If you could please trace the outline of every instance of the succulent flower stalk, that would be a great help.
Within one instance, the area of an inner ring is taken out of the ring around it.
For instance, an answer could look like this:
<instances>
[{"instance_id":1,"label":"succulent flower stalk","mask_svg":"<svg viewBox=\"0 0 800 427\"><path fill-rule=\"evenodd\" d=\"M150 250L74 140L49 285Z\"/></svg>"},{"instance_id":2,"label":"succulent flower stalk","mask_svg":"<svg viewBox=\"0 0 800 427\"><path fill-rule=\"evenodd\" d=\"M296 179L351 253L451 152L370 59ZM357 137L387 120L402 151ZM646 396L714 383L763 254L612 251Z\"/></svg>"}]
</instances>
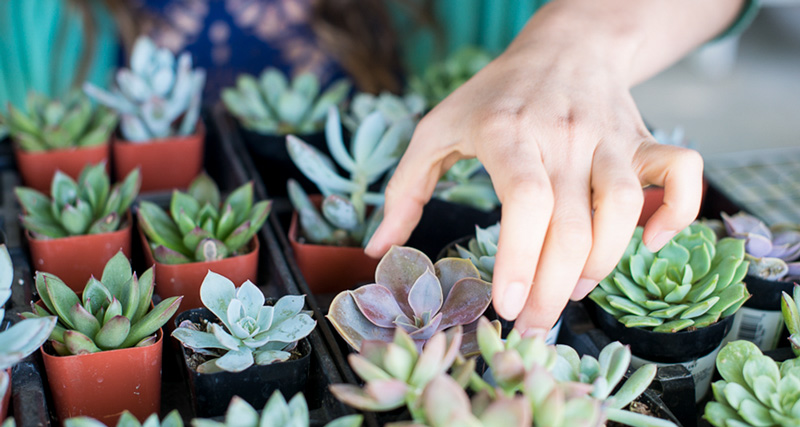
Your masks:
<instances>
[{"instance_id":1,"label":"succulent flower stalk","mask_svg":"<svg viewBox=\"0 0 800 427\"><path fill-rule=\"evenodd\" d=\"M768 280L792 280L800 277L800 226L792 224L780 224L769 227L757 218L744 212L740 212L732 216L727 215L723 211L722 216L724 226L728 236L744 240L747 258L750 262L749 274Z\"/></svg>"},{"instance_id":2,"label":"succulent flower stalk","mask_svg":"<svg viewBox=\"0 0 800 427\"><path fill-rule=\"evenodd\" d=\"M381 260L376 270L375 283L362 286L352 291L345 291L337 295L331 304L327 317L346 342L358 351L365 341L391 341L396 329L403 329L420 349L436 332L460 325L470 325L482 315L491 301L491 285L481 280L477 269L468 261L455 258L444 258L434 265L424 253L412 248L393 246ZM464 339L465 348L474 348L474 333Z\"/></svg>"},{"instance_id":3,"label":"succulent flower stalk","mask_svg":"<svg viewBox=\"0 0 800 427\"><path fill-rule=\"evenodd\" d=\"M230 280L216 273L209 271L200 288L201 302L222 322L206 321L199 329L189 320L183 321L172 335L187 347L206 357L207 361L196 368L199 373L212 373L221 371L240 372L255 364L264 365L288 360L298 341L310 334L316 325L316 321L303 311L304 296L284 296L273 305L266 305L263 293L251 282L247 281L237 289Z\"/></svg>"},{"instance_id":4,"label":"succulent flower stalk","mask_svg":"<svg viewBox=\"0 0 800 427\"><path fill-rule=\"evenodd\" d=\"M732 238L724 238L718 241L715 232L705 224L696 222L679 233L657 253L650 252L642 241L642 227L637 228L622 258L612 273L600 282L590 295L592 300L626 326L650 329L655 332L674 332L690 328L700 328L708 326L735 313L750 296L742 280L748 271L748 262L744 260L744 241Z\"/></svg>"},{"instance_id":5,"label":"succulent flower stalk","mask_svg":"<svg viewBox=\"0 0 800 427\"><path fill-rule=\"evenodd\" d=\"M191 183L187 193L174 189L168 213L154 203L147 201L142 201L139 206L138 217L139 225L147 237L156 261L166 264L178 264L219 260L245 253L248 249L248 244L264 224L271 210L271 201L261 201L253 204L253 184L250 182L236 189L220 204L221 196L216 184L207 174L201 174Z\"/></svg>"},{"instance_id":6,"label":"succulent flower stalk","mask_svg":"<svg viewBox=\"0 0 800 427\"><path fill-rule=\"evenodd\" d=\"M77 182L62 172L56 171L51 184L51 198L34 189L26 187L17 187L13 190L23 209L24 213L21 218L22 225L36 237L42 239L111 232L119 229L127 211L137 195L141 184L141 177L138 169L132 170L121 183L111 186L104 162L96 165L87 165L82 171Z\"/></svg>"},{"instance_id":7,"label":"succulent flower stalk","mask_svg":"<svg viewBox=\"0 0 800 427\"><path fill-rule=\"evenodd\" d=\"M76 90L68 93L63 100L51 100L33 92L28 94L25 111L20 110L9 104L8 115L0 121L6 122L10 134L24 151L35 152L76 147L88 147L101 145L107 142L118 121L117 115L105 107L94 107L86 95Z\"/></svg>"}]
</instances>

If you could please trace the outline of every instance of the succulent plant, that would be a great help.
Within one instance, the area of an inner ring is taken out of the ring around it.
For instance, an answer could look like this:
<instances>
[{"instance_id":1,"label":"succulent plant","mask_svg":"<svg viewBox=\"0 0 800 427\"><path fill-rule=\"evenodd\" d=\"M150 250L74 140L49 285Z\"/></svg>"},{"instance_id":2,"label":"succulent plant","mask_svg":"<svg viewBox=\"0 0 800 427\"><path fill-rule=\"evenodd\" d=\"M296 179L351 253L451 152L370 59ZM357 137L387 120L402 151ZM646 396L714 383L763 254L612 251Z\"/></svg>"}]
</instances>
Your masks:
<instances>
[{"instance_id":1,"label":"succulent plant","mask_svg":"<svg viewBox=\"0 0 800 427\"><path fill-rule=\"evenodd\" d=\"M651 329L655 332L674 332L689 328L700 328L708 326L735 313L749 297L746 287L741 281L747 273L748 262L744 260L744 241L732 238L724 238L718 241L715 232L705 224L695 223L680 232L657 253L650 252L642 241L642 227L637 228L622 258L611 274L602 280L589 296L592 300L626 326Z\"/></svg>"},{"instance_id":2,"label":"succulent plant","mask_svg":"<svg viewBox=\"0 0 800 427\"><path fill-rule=\"evenodd\" d=\"M421 76L415 76L410 81L410 86L413 91L422 95L425 99L428 106L433 107L468 80L490 62L492 58L490 54L474 46L467 46L455 52L443 61L429 66Z\"/></svg>"},{"instance_id":3,"label":"succulent plant","mask_svg":"<svg viewBox=\"0 0 800 427\"><path fill-rule=\"evenodd\" d=\"M684 129L680 126L676 126L671 133L663 129L653 129L652 134L653 138L658 142L662 144L671 145L682 147L690 147L691 145L690 141L686 138Z\"/></svg>"},{"instance_id":4,"label":"succulent plant","mask_svg":"<svg viewBox=\"0 0 800 427\"><path fill-rule=\"evenodd\" d=\"M25 213L21 218L22 225L36 237L42 239L111 232L119 229L127 211L137 195L141 184L139 169L132 170L121 183L111 186L104 162L96 165L87 165L82 171L77 181L57 170L51 184L51 198L34 189L25 187L16 187L14 191Z\"/></svg>"},{"instance_id":5,"label":"succulent plant","mask_svg":"<svg viewBox=\"0 0 800 427\"><path fill-rule=\"evenodd\" d=\"M7 124L10 134L24 151L34 152L75 147L87 147L100 145L107 142L118 121L117 115L105 107L94 107L86 95L75 89L67 94L63 100L52 100L32 92L27 96L26 113L9 104L7 117L3 119Z\"/></svg>"},{"instance_id":6,"label":"succulent plant","mask_svg":"<svg viewBox=\"0 0 800 427\"><path fill-rule=\"evenodd\" d=\"M498 207L500 203L489 176L483 172L483 167L478 159L465 159L457 162L450 168L438 182L434 191L434 197L447 201L466 205L487 212Z\"/></svg>"},{"instance_id":7,"label":"succulent plant","mask_svg":"<svg viewBox=\"0 0 800 427\"><path fill-rule=\"evenodd\" d=\"M6 330L0 333L0 400L9 388L10 380L6 370L38 349L47 339L55 326L57 319L53 316L22 320L12 325ZM5 314L5 305L12 293L11 288L14 274L12 261L7 248L5 244L0 244L0 324L2 324Z\"/></svg>"},{"instance_id":8,"label":"succulent plant","mask_svg":"<svg viewBox=\"0 0 800 427\"><path fill-rule=\"evenodd\" d=\"M382 114L385 120L390 124L407 119L417 121L425 109L425 101L419 94L411 93L400 96L385 91L377 95L361 92L354 95L350 105L349 114L343 116L342 120L344 124L350 131L355 132L360 124L373 112L378 111Z\"/></svg>"},{"instance_id":9,"label":"succulent plant","mask_svg":"<svg viewBox=\"0 0 800 427\"><path fill-rule=\"evenodd\" d=\"M476 225L476 232L475 237L470 239L467 244L467 249L457 244L456 249L461 258L468 259L476 266L480 273L481 278L487 282L491 282L493 278L493 273L500 230L500 223L495 224L484 229Z\"/></svg>"},{"instance_id":10,"label":"succulent plant","mask_svg":"<svg viewBox=\"0 0 800 427\"><path fill-rule=\"evenodd\" d=\"M749 274L768 280L790 280L800 277L800 226L792 224L779 224L769 227L757 218L744 212L730 216L723 212L722 216L724 226L728 236L745 241L746 258L750 261Z\"/></svg>"},{"instance_id":11,"label":"succulent plant","mask_svg":"<svg viewBox=\"0 0 800 427\"><path fill-rule=\"evenodd\" d=\"M166 264L177 264L218 260L242 254L248 250L248 244L264 224L271 210L271 201L261 201L253 204L253 183L249 182L236 189L220 204L220 192L215 182L207 174L201 174L191 183L187 194L178 190L173 191L169 214L153 202L143 201L139 204L138 221L141 228L146 235L156 261Z\"/></svg>"},{"instance_id":12,"label":"succulent plant","mask_svg":"<svg viewBox=\"0 0 800 427\"><path fill-rule=\"evenodd\" d=\"M462 330L457 326L446 333L440 332L433 335L420 353L417 343L402 329L396 329L391 342L379 341L364 341L360 354L351 354L348 358L351 367L365 383L363 388L350 384L337 384L330 387L331 392L339 400L358 409L370 411L388 411L407 406L415 420L422 419L422 402L420 398L427 385L436 377L446 373L458 356L462 338Z\"/></svg>"},{"instance_id":13,"label":"succulent plant","mask_svg":"<svg viewBox=\"0 0 800 427\"><path fill-rule=\"evenodd\" d=\"M58 316L58 323L49 338L54 350L60 355L76 355L118 349L151 345L158 339L156 333L176 312L182 297L168 297L150 310L154 286L154 275L152 266L137 279L126 256L121 250L107 262L100 281L93 277L89 279L80 298L57 276L44 272L36 272L35 285L45 307L33 304L33 312L22 313L23 318L39 318L54 315Z\"/></svg>"},{"instance_id":14,"label":"succulent plant","mask_svg":"<svg viewBox=\"0 0 800 427\"><path fill-rule=\"evenodd\" d=\"M482 315L491 301L491 284L480 280L478 270L466 260L455 258L444 258L434 265L425 254L413 248L393 246L378 264L375 275L375 283L362 286L352 291L345 291L337 295L332 302L327 317L346 342L357 350L361 349L362 343L368 340L391 341L397 328L406 331L419 348L437 332L459 325L470 325ZM466 347L474 343L474 334L463 340Z\"/></svg>"},{"instance_id":15,"label":"succulent plant","mask_svg":"<svg viewBox=\"0 0 800 427\"><path fill-rule=\"evenodd\" d=\"M730 342L721 349L716 359L716 367L723 379L712 384L713 400L706 405L704 418L713 425L719 427L738 427L742 426L787 427L800 425L800 363L800 358L790 359L779 364L762 353L755 344L742 340Z\"/></svg>"},{"instance_id":16,"label":"succulent plant","mask_svg":"<svg viewBox=\"0 0 800 427\"><path fill-rule=\"evenodd\" d=\"M795 284L793 290L794 299L785 292L782 292L782 296L781 307L784 321L790 334L789 340L796 356L800 358L800 285Z\"/></svg>"},{"instance_id":17,"label":"succulent plant","mask_svg":"<svg viewBox=\"0 0 800 427\"><path fill-rule=\"evenodd\" d=\"M178 410L171 410L163 420L159 420L158 414L152 413L142 424L131 412L127 411L123 411L115 427L183 427L183 421ZM68 419L64 421L64 427L106 427L104 423L90 417L82 416Z\"/></svg>"},{"instance_id":18,"label":"succulent plant","mask_svg":"<svg viewBox=\"0 0 800 427\"><path fill-rule=\"evenodd\" d=\"M136 39L130 60L130 69L122 68L116 73L116 86L109 92L88 83L84 83L84 91L98 102L111 108L120 114L120 129L123 137L130 142L145 142L153 139L189 135L195 131L199 116L201 104L201 98L206 76L203 69L192 69L192 60L189 53L184 52L177 59L167 48L157 48L153 41L147 37L143 36Z\"/></svg>"},{"instance_id":19,"label":"succulent plant","mask_svg":"<svg viewBox=\"0 0 800 427\"><path fill-rule=\"evenodd\" d=\"M402 119L390 125L379 111L370 113L359 126L355 133L349 153L344 144L339 113L331 107L326 124L326 138L329 149L339 166L350 174L349 180L339 175L331 158L293 135L287 136L287 149L292 160L304 175L314 182L325 197L319 210L310 200L298 183L291 179L288 184L288 196L298 214L304 238L313 243L344 246L354 246L365 245L381 220L384 194L370 191L370 186L382 178L399 160L409 142L414 126L410 119ZM372 213L368 212L367 206L375 207Z\"/></svg>"},{"instance_id":20,"label":"succulent plant","mask_svg":"<svg viewBox=\"0 0 800 427\"><path fill-rule=\"evenodd\" d=\"M272 305L265 305L265 296L252 282L247 281L237 289L231 281L222 275L209 271L200 287L200 296L203 303L219 320L221 324L211 320L198 325L186 320L171 334L186 347L203 356L207 361L196 368L199 373L210 373L222 371L241 372L254 364L265 365L288 360L297 343L312 332L317 322L303 311L304 297L286 295Z\"/></svg>"},{"instance_id":21,"label":"succulent plant","mask_svg":"<svg viewBox=\"0 0 800 427\"><path fill-rule=\"evenodd\" d=\"M192 427L270 427L274 426L309 427L310 423L307 403L302 393L297 394L287 403L280 391L274 391L260 415L252 406L238 396L234 396L230 403L223 422L206 419L192 419ZM363 415L351 415L336 419L326 424L325 427L360 427L363 420Z\"/></svg>"}]
</instances>

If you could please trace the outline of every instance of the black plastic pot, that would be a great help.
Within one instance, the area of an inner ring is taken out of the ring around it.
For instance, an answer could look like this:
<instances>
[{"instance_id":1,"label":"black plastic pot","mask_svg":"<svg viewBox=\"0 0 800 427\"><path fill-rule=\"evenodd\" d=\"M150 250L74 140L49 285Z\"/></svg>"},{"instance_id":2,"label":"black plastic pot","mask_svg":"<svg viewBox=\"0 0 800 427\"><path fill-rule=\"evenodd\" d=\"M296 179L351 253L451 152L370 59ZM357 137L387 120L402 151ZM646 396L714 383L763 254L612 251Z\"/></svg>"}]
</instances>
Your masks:
<instances>
[{"instance_id":1,"label":"black plastic pot","mask_svg":"<svg viewBox=\"0 0 800 427\"><path fill-rule=\"evenodd\" d=\"M689 331L687 330L671 333L654 332L640 328L628 328L610 314L598 306L596 313L599 327L608 335L611 340L617 340L624 344L630 345L633 354L644 359L661 363L679 363L689 361L707 355L718 347L731 328L733 321L733 316L729 316L707 327Z\"/></svg>"},{"instance_id":2,"label":"black plastic pot","mask_svg":"<svg viewBox=\"0 0 800 427\"><path fill-rule=\"evenodd\" d=\"M793 281L780 281L766 280L756 276L747 275L744 280L748 290L752 296L745 302L744 306L760 310L781 311L781 295L783 291L792 296L793 285Z\"/></svg>"},{"instance_id":3,"label":"black plastic pot","mask_svg":"<svg viewBox=\"0 0 800 427\"><path fill-rule=\"evenodd\" d=\"M298 344L297 349L301 355L298 359L267 365L254 365L239 373L223 372L208 374L201 374L190 368L187 361L192 351L184 347L183 354L195 415L201 417L212 417L224 414L232 397L239 396L256 408L263 408L269 398L275 390L280 390L288 400L297 393L303 390L308 379L311 348L307 340L303 339ZM206 308L197 308L179 314L175 320L176 328L183 320L189 320L198 324L203 320L213 321L217 318Z\"/></svg>"},{"instance_id":4,"label":"black plastic pot","mask_svg":"<svg viewBox=\"0 0 800 427\"><path fill-rule=\"evenodd\" d=\"M285 197L287 193L286 183L289 178L296 179L307 192L318 192L315 185L302 174L292 161L286 148L286 136L280 135L266 135L248 130L238 125L243 140L258 172L262 178L269 197ZM324 133L320 132L315 134L305 135L298 135L299 138L323 152L328 153L326 141Z\"/></svg>"},{"instance_id":5,"label":"black plastic pot","mask_svg":"<svg viewBox=\"0 0 800 427\"><path fill-rule=\"evenodd\" d=\"M446 246L452 242L465 236L474 236L476 225L483 228L496 224L500 219L500 208L489 212L485 212L466 205L435 199L431 199L425 206L419 223L408 240L407 245L419 249L432 259Z\"/></svg>"}]
</instances>

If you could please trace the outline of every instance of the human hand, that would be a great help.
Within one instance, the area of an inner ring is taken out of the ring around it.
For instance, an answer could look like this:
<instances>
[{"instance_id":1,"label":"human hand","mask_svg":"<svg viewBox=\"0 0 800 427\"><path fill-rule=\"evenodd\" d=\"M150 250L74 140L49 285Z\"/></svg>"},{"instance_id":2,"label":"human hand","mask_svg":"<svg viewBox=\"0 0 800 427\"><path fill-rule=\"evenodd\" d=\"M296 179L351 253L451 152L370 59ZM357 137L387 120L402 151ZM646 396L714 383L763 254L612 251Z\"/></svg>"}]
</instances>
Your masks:
<instances>
[{"instance_id":1,"label":"human hand","mask_svg":"<svg viewBox=\"0 0 800 427\"><path fill-rule=\"evenodd\" d=\"M635 228L643 202L642 186L653 185L665 187L664 203L646 224L643 239L650 250L657 250L695 218L701 201L702 159L694 150L657 144L647 130L628 90L633 81L625 62L636 46L607 43L614 51L602 49L603 43L576 43L550 38L554 31L531 31L523 42L518 41L423 118L386 191L385 218L365 250L372 256L381 256L391 245L405 242L416 225L439 177L459 159L477 157L486 167L502 205L502 222L493 280L493 302L497 313L507 319L517 319L516 328L550 328L556 321L569 298L582 299L617 264Z\"/></svg>"}]
</instances>

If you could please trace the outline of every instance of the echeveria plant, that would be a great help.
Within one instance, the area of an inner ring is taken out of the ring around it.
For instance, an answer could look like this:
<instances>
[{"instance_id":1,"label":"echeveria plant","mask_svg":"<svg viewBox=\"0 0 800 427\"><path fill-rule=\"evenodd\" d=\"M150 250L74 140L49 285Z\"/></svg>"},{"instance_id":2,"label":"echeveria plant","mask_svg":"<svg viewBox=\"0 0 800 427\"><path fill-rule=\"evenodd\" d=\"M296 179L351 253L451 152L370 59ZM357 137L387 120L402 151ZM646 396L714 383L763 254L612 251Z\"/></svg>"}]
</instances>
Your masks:
<instances>
[{"instance_id":1,"label":"echeveria plant","mask_svg":"<svg viewBox=\"0 0 800 427\"><path fill-rule=\"evenodd\" d=\"M126 140L139 143L159 138L190 135L194 132L199 118L202 93L206 76L205 71L201 69L192 69L192 60L189 53L184 52L177 59L167 48L158 48L150 38L141 35L135 42L130 60L130 68L121 68L116 75L116 86L109 92L88 83L84 83L84 91L98 102L111 108L120 114L120 131Z\"/></svg>"},{"instance_id":2,"label":"echeveria plant","mask_svg":"<svg viewBox=\"0 0 800 427\"><path fill-rule=\"evenodd\" d=\"M320 208L316 207L299 185L293 179L288 182L288 196L298 214L303 237L313 243L344 246L364 246L382 218L383 194L368 189L380 180L400 159L410 139L414 126L410 119L402 119L390 125L379 111L368 114L355 132L349 151L344 145L339 113L333 107L329 112L326 125L326 139L331 154L341 168L350 174L350 179L340 176L331 158L293 135L287 136L287 150L293 161L303 174L316 184L324 197ZM367 206L375 207L372 213L368 212Z\"/></svg>"},{"instance_id":3,"label":"echeveria plant","mask_svg":"<svg viewBox=\"0 0 800 427\"><path fill-rule=\"evenodd\" d=\"M461 258L468 259L477 267L483 280L490 282L492 281L496 254L500 230L500 222L484 229L476 225L476 230L475 237L469 240L466 248L456 244L456 250Z\"/></svg>"},{"instance_id":4,"label":"echeveria plant","mask_svg":"<svg viewBox=\"0 0 800 427\"><path fill-rule=\"evenodd\" d=\"M744 260L744 241L732 238L724 238L718 241L715 232L705 224L695 223L680 232L657 253L652 253L642 242L642 227L637 228L622 258L612 273L600 282L599 286L592 291L590 298L627 327L651 328L655 332L674 332L690 328L700 328L708 326L735 313L750 296L742 280L747 273L748 262Z\"/></svg>"},{"instance_id":5,"label":"echeveria plant","mask_svg":"<svg viewBox=\"0 0 800 427\"><path fill-rule=\"evenodd\" d=\"M16 187L14 191L23 209L24 213L21 218L22 225L38 239L57 238L80 235L105 233L118 230L127 211L137 195L141 184L141 178L138 168L131 171L122 182L111 186L104 162L96 165L87 165L82 171L77 181L57 170L51 184L51 198L34 189L25 187Z\"/></svg>"},{"instance_id":6,"label":"echeveria plant","mask_svg":"<svg viewBox=\"0 0 800 427\"><path fill-rule=\"evenodd\" d=\"M434 197L447 201L467 205L483 211L490 211L496 208L500 203L489 176L483 172L483 167L478 159L467 159L456 162L437 183L434 192Z\"/></svg>"},{"instance_id":7,"label":"echeveria plant","mask_svg":"<svg viewBox=\"0 0 800 427\"><path fill-rule=\"evenodd\" d=\"M208 319L199 325L186 320L171 334L187 347L207 360L196 368L199 373L210 373L222 371L241 372L254 364L265 365L288 360L297 343L313 331L316 321L303 311L304 296L284 296L272 305L265 305L265 296L252 282L247 281L237 289L231 281L222 275L209 271L200 288L200 295L203 303L219 320L220 324L214 319Z\"/></svg>"},{"instance_id":8,"label":"echeveria plant","mask_svg":"<svg viewBox=\"0 0 800 427\"><path fill-rule=\"evenodd\" d=\"M21 320L0 333L0 400L6 394L10 385L10 378L5 371L35 351L47 340L56 324L57 318L53 316L47 316L41 318ZM2 325L5 314L5 305L12 293L11 288L14 274L12 261L5 244L0 244L0 325Z\"/></svg>"},{"instance_id":9,"label":"echeveria plant","mask_svg":"<svg viewBox=\"0 0 800 427\"><path fill-rule=\"evenodd\" d=\"M350 106L349 113L343 116L342 120L346 127L351 131L356 131L359 125L373 112L378 111L382 114L385 120L390 124L407 119L417 121L425 109L425 101L420 95L412 93L407 94L401 97L388 92L382 92L378 95L360 92L353 96Z\"/></svg>"},{"instance_id":10,"label":"echeveria plant","mask_svg":"<svg viewBox=\"0 0 800 427\"><path fill-rule=\"evenodd\" d=\"M147 237L156 261L166 264L177 264L218 260L242 254L248 250L248 244L263 225L271 211L271 201L261 201L253 204L253 183L249 182L236 189L220 204L221 196L216 184L207 174L200 174L191 184L187 193L174 189L168 213L152 202L142 201L139 206L138 223Z\"/></svg>"},{"instance_id":11,"label":"echeveria plant","mask_svg":"<svg viewBox=\"0 0 800 427\"><path fill-rule=\"evenodd\" d=\"M479 71L492 60L491 55L477 47L467 46L455 52L443 61L429 66L422 75L413 77L410 81L410 86L413 91L422 95L430 107L435 106Z\"/></svg>"},{"instance_id":12,"label":"echeveria plant","mask_svg":"<svg viewBox=\"0 0 800 427\"><path fill-rule=\"evenodd\" d=\"M789 280L800 277L800 226L792 224L780 224L769 227L763 222L757 218L744 212L740 212L732 216L727 215L723 211L722 216L727 235L731 237L744 240L747 258L750 262L749 274L768 280Z\"/></svg>"},{"instance_id":13,"label":"echeveria plant","mask_svg":"<svg viewBox=\"0 0 800 427\"><path fill-rule=\"evenodd\" d=\"M397 328L406 331L419 348L437 332L459 325L470 325L482 315L491 301L491 284L481 280L477 269L468 261L456 258L444 258L434 265L425 254L413 248L393 246L378 264L375 275L375 283L362 286L352 291L345 291L337 295L331 304L327 317L346 342L358 350L366 340L391 341ZM463 343L468 347L474 339L473 335Z\"/></svg>"},{"instance_id":14,"label":"echeveria plant","mask_svg":"<svg viewBox=\"0 0 800 427\"><path fill-rule=\"evenodd\" d=\"M117 115L105 107L94 107L86 95L76 90L67 94L63 100L52 100L32 92L27 96L26 111L22 111L9 104L8 115L3 121L7 122L10 134L24 151L34 152L75 147L88 147L100 145L107 142L118 121Z\"/></svg>"},{"instance_id":15,"label":"echeveria plant","mask_svg":"<svg viewBox=\"0 0 800 427\"><path fill-rule=\"evenodd\" d=\"M36 272L35 285L44 306L32 305L34 311L21 314L26 318L38 318L56 315L59 321L49 338L53 348L59 355L77 355L124 348L148 346L157 341L156 332L176 313L182 297L168 297L151 309L151 302L155 283L152 267L144 272L139 279L133 271L126 256L120 251L106 263L100 282L92 277L87 283L80 298L57 276L44 272Z\"/></svg>"},{"instance_id":16,"label":"echeveria plant","mask_svg":"<svg viewBox=\"0 0 800 427\"><path fill-rule=\"evenodd\" d=\"M800 357L800 285L795 284L793 290L794 299L785 292L782 293L781 310L782 308L783 319L790 334L789 341L796 356Z\"/></svg>"},{"instance_id":17,"label":"echeveria plant","mask_svg":"<svg viewBox=\"0 0 800 427\"><path fill-rule=\"evenodd\" d=\"M712 387L714 399L706 405L704 418L713 425L719 427L759 426L770 427L787 427L800 425L800 358L791 359L780 363L763 354L755 344L742 340L729 343L718 353L715 364L723 380L713 382Z\"/></svg>"},{"instance_id":18,"label":"echeveria plant","mask_svg":"<svg viewBox=\"0 0 800 427\"><path fill-rule=\"evenodd\" d=\"M206 419L192 419L192 427L270 427L274 426L309 427L310 423L310 417L307 403L302 393L297 394L287 403L280 391L275 391L266 404L260 415L249 403L237 396L231 400L223 422ZM349 415L329 422L323 427L360 427L363 420L363 415Z\"/></svg>"},{"instance_id":19,"label":"echeveria plant","mask_svg":"<svg viewBox=\"0 0 800 427\"><path fill-rule=\"evenodd\" d=\"M289 81L284 73L277 69L270 67L263 71L258 80L251 75L239 75L235 88L222 89L221 98L226 107L247 129L267 135L306 134L318 132L323 128L324 120L329 108L334 107L338 109L345 100L352 86L344 78L332 83L326 91L320 92L321 86L318 78L310 72L301 73Z\"/></svg>"},{"instance_id":20,"label":"echeveria plant","mask_svg":"<svg viewBox=\"0 0 800 427\"><path fill-rule=\"evenodd\" d=\"M171 410L163 420L159 420L158 414L152 414L142 423L131 413L126 410L121 415L115 427L184 427L183 421L178 410ZM82 416L70 418L64 421L64 427L107 427L104 423L90 417Z\"/></svg>"}]
</instances>

